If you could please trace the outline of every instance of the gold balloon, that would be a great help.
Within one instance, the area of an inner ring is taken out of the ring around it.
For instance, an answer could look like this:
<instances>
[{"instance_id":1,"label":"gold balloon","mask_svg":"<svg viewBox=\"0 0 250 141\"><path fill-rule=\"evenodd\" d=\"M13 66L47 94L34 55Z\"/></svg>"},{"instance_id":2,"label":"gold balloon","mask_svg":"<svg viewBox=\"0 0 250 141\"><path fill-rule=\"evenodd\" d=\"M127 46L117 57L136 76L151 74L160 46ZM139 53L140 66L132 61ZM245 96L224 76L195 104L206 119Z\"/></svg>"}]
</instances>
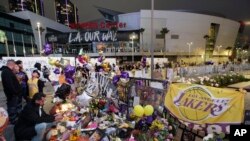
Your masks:
<instances>
[{"instance_id":1,"label":"gold balloon","mask_svg":"<svg viewBox=\"0 0 250 141\"><path fill-rule=\"evenodd\" d=\"M110 70L110 68L104 68L105 73L106 72L109 72Z\"/></svg>"},{"instance_id":2,"label":"gold balloon","mask_svg":"<svg viewBox=\"0 0 250 141\"><path fill-rule=\"evenodd\" d=\"M103 69L108 68L108 64L107 63L103 63L105 64L102 64L102 67L105 68Z\"/></svg>"},{"instance_id":3,"label":"gold balloon","mask_svg":"<svg viewBox=\"0 0 250 141\"><path fill-rule=\"evenodd\" d=\"M87 62L89 62L89 56L85 54L83 57L83 59Z\"/></svg>"},{"instance_id":4,"label":"gold balloon","mask_svg":"<svg viewBox=\"0 0 250 141\"><path fill-rule=\"evenodd\" d=\"M63 65L61 65L59 60L56 60L55 64L53 64L57 67L61 67Z\"/></svg>"}]
</instances>

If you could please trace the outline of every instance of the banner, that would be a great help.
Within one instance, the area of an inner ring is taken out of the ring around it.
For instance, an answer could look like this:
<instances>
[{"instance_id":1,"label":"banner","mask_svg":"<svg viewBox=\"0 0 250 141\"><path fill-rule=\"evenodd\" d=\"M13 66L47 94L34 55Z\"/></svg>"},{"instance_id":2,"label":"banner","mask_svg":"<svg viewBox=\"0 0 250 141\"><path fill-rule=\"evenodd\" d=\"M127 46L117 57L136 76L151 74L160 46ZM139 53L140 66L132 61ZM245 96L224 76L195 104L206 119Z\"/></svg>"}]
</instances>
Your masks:
<instances>
[{"instance_id":1,"label":"banner","mask_svg":"<svg viewBox=\"0 0 250 141\"><path fill-rule=\"evenodd\" d=\"M67 43L71 44L76 43L83 43L100 42L107 42L126 41L131 41L130 37L133 32L138 36L140 35L139 31L138 30L126 31L117 31L105 30L107 31L100 30L96 30L94 31L88 31L78 32L64 33L54 34L49 33L45 35L45 37L49 44L50 43L56 43L63 44ZM137 39L133 39L137 41L140 39L139 36Z\"/></svg>"},{"instance_id":2,"label":"banner","mask_svg":"<svg viewBox=\"0 0 250 141\"><path fill-rule=\"evenodd\" d=\"M203 130L209 133L215 132L220 133L220 132L229 133L229 124L238 124L242 123L244 114L244 94L240 92L234 90L203 86L197 85L184 84L178 83L180 84L171 84L169 90L166 95L165 100L165 105L168 110L177 118L185 124L191 128L198 130Z\"/></svg>"}]
</instances>

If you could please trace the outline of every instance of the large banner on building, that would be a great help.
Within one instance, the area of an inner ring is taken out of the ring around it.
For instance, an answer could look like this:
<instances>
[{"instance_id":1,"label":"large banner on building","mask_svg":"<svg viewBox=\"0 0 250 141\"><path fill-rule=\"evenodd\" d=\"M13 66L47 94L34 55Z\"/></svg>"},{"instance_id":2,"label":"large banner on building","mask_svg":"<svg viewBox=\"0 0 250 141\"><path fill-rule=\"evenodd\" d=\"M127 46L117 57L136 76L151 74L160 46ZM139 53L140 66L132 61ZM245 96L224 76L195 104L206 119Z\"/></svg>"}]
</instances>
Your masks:
<instances>
[{"instance_id":1,"label":"large banner on building","mask_svg":"<svg viewBox=\"0 0 250 141\"><path fill-rule=\"evenodd\" d=\"M222 132L229 133L229 124L238 124L242 123L243 118L244 114L244 94L233 90L218 88L197 85L183 84L171 84L169 90L166 95L165 100L165 105L168 110L177 118L191 128L199 130L203 130L209 133L214 132L218 132L218 133Z\"/></svg>"},{"instance_id":2,"label":"large banner on building","mask_svg":"<svg viewBox=\"0 0 250 141\"><path fill-rule=\"evenodd\" d=\"M138 36L138 38L133 40L137 40L141 39L139 37L140 34L138 30L128 31L118 31L116 32L108 30L109 31L95 30L97 31L93 31L75 32L70 33L52 34L50 33L46 34L46 41L48 41L48 43L58 43L62 44L69 43L69 44L76 43L82 43L101 42L108 42L125 41L131 41L130 37L133 32Z\"/></svg>"}]
</instances>

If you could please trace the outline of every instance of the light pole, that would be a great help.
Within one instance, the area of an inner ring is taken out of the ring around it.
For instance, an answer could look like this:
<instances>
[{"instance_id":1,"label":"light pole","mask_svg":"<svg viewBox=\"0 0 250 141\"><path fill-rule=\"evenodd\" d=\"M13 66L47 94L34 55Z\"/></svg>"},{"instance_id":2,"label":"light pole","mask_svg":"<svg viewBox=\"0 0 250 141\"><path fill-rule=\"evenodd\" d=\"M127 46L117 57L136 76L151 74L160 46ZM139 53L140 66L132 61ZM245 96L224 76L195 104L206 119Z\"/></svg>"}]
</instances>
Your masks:
<instances>
[{"instance_id":1,"label":"light pole","mask_svg":"<svg viewBox=\"0 0 250 141\"><path fill-rule=\"evenodd\" d=\"M220 46L217 46L218 50L218 65L220 61L220 48L222 48L222 45L218 45Z\"/></svg>"},{"instance_id":2,"label":"light pole","mask_svg":"<svg viewBox=\"0 0 250 141\"><path fill-rule=\"evenodd\" d=\"M41 28L40 30L41 27L39 22L37 22L37 27L39 39L39 49L40 55L41 57L42 47L41 34Z\"/></svg>"},{"instance_id":3,"label":"light pole","mask_svg":"<svg viewBox=\"0 0 250 141\"><path fill-rule=\"evenodd\" d=\"M132 63L134 63L134 39L137 39L137 34L134 33L134 32L130 35L130 39L132 40Z\"/></svg>"},{"instance_id":4,"label":"light pole","mask_svg":"<svg viewBox=\"0 0 250 141\"><path fill-rule=\"evenodd\" d=\"M194 42L188 42L187 44L189 48L189 64L190 62L190 52L191 50L190 49L193 43Z\"/></svg>"},{"instance_id":5,"label":"light pole","mask_svg":"<svg viewBox=\"0 0 250 141\"><path fill-rule=\"evenodd\" d=\"M151 79L153 79L154 64L154 46L153 48L154 42L154 31L153 27L154 27L153 23L155 22L153 22L154 16L154 0L151 0L151 45L150 49L151 59Z\"/></svg>"}]
</instances>

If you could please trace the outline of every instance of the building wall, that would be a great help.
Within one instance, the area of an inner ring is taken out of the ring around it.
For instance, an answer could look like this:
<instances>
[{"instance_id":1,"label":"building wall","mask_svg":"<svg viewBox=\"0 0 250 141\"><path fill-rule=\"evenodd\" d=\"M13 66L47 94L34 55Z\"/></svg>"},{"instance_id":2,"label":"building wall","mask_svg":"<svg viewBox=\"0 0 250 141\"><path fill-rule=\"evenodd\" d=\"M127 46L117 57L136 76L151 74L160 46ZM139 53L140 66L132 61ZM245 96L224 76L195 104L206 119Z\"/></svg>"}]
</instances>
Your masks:
<instances>
[{"instance_id":1,"label":"building wall","mask_svg":"<svg viewBox=\"0 0 250 141\"><path fill-rule=\"evenodd\" d=\"M55 29L56 31L63 32L70 32L74 31L72 30L68 27L62 24L56 22L52 20L42 16L40 16L32 12L28 11L21 11L23 12L19 12L11 13L11 15L25 19L26 19L30 20L32 28L36 42L39 48L39 37L37 27L37 22L39 22L41 27L46 30L43 31L41 35L42 39L42 45L46 44L45 43L45 35L47 32L46 28Z\"/></svg>"},{"instance_id":2,"label":"building wall","mask_svg":"<svg viewBox=\"0 0 250 141\"><path fill-rule=\"evenodd\" d=\"M138 30L140 27L140 12L136 12L132 13L122 14L118 15L118 18L119 22L123 22L126 23L126 28L122 28L121 30Z\"/></svg>"},{"instance_id":3,"label":"building wall","mask_svg":"<svg viewBox=\"0 0 250 141\"><path fill-rule=\"evenodd\" d=\"M8 0L0 0L0 6L5 7L3 8L7 11L5 12L9 12L9 4Z\"/></svg>"},{"instance_id":4,"label":"building wall","mask_svg":"<svg viewBox=\"0 0 250 141\"><path fill-rule=\"evenodd\" d=\"M16 55L19 56L21 55L22 57L24 54L24 46L26 55L31 55L32 53L32 45L35 53L36 51L34 43L34 37L31 25L29 21L14 17L15 16L11 16L5 13L1 13L0 11L0 30L5 32L5 34L7 38L8 43L9 53L12 56L14 56L14 47L16 50ZM5 44L1 43L0 46L0 56L7 56L6 49L7 48Z\"/></svg>"},{"instance_id":5,"label":"building wall","mask_svg":"<svg viewBox=\"0 0 250 141\"><path fill-rule=\"evenodd\" d=\"M55 21L56 21L56 17L55 4L55 0L44 0L44 6L45 12L44 10L45 16L46 17Z\"/></svg>"},{"instance_id":6,"label":"building wall","mask_svg":"<svg viewBox=\"0 0 250 141\"><path fill-rule=\"evenodd\" d=\"M156 37L156 34L160 34L160 32L163 27L167 27L170 31L165 37L166 43L165 49L170 52L176 52L179 54L188 54L189 50L187 43L189 42L193 42L193 44L190 48L192 54L197 54L202 55L204 52L205 44L205 40L202 36L209 34L210 24L213 23L220 24L218 35L215 46L220 45L224 46L220 50L220 54L226 54L228 53L224 50L229 46L233 47L238 31L240 25L238 22L234 21L224 18L213 16L208 15L198 14L183 12L167 11L163 11L155 10L154 13L154 37ZM140 10L140 24L141 28L145 28L145 32L143 34L144 44L144 48L150 48L151 42L151 10ZM156 50L164 50L163 39L155 39L154 44ZM171 35L178 35L180 39L171 39ZM214 54L218 53L214 50Z\"/></svg>"}]
</instances>

